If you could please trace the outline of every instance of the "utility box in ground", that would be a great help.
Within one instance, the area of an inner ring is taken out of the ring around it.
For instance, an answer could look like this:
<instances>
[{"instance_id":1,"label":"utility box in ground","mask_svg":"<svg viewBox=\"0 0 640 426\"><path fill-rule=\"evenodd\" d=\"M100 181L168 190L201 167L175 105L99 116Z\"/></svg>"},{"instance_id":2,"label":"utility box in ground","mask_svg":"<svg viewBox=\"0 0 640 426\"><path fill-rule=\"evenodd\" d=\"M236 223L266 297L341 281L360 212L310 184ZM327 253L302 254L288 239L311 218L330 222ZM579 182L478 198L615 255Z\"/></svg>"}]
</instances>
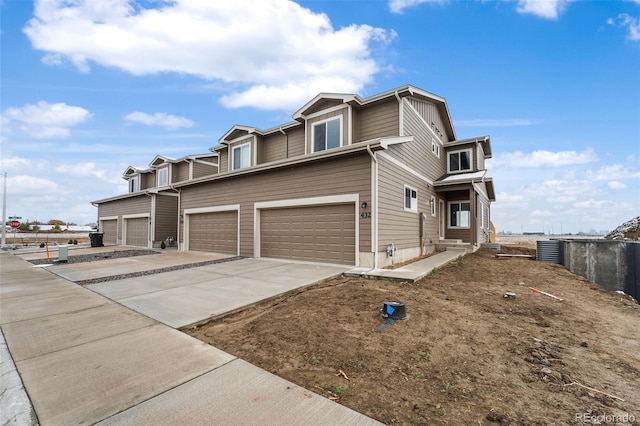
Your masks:
<instances>
[{"instance_id":1,"label":"utility box in ground","mask_svg":"<svg viewBox=\"0 0 640 426\"><path fill-rule=\"evenodd\" d=\"M89 233L90 243L91 241L91 247L100 247L104 246L103 241L103 237L104 233L96 232L92 233Z\"/></svg>"},{"instance_id":2,"label":"utility box in ground","mask_svg":"<svg viewBox=\"0 0 640 426\"><path fill-rule=\"evenodd\" d=\"M67 262L68 260L68 246L66 245L59 245L58 248L58 262Z\"/></svg>"}]
</instances>

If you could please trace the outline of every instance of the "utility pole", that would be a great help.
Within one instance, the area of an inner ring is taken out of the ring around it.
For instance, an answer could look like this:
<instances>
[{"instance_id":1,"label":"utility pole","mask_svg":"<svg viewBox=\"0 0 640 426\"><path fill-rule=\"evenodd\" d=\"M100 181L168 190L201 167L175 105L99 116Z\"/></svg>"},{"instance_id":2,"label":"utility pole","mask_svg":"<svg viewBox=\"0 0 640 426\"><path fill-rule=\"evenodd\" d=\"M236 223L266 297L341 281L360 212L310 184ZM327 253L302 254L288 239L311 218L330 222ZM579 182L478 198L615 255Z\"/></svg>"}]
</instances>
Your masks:
<instances>
[{"instance_id":1,"label":"utility pole","mask_svg":"<svg viewBox=\"0 0 640 426\"><path fill-rule=\"evenodd\" d=\"M7 174L5 171L4 176L4 181L3 198L2 221L1 244L1 248L5 249L6 245L6 205L7 183Z\"/></svg>"}]
</instances>

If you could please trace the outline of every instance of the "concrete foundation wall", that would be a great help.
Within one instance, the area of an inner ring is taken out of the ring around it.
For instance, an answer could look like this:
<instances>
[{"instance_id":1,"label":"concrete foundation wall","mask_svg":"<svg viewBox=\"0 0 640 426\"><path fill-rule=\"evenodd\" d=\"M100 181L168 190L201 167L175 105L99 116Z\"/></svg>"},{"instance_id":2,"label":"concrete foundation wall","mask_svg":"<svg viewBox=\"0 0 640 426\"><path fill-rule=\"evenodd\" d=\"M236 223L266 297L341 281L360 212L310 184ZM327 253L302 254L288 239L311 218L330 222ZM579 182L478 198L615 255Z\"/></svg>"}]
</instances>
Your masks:
<instances>
[{"instance_id":1,"label":"concrete foundation wall","mask_svg":"<svg viewBox=\"0 0 640 426\"><path fill-rule=\"evenodd\" d=\"M561 262L570 272L584 277L608 290L615 291L623 291L640 301L640 243L634 242L599 240L563 240L561 250Z\"/></svg>"}]
</instances>

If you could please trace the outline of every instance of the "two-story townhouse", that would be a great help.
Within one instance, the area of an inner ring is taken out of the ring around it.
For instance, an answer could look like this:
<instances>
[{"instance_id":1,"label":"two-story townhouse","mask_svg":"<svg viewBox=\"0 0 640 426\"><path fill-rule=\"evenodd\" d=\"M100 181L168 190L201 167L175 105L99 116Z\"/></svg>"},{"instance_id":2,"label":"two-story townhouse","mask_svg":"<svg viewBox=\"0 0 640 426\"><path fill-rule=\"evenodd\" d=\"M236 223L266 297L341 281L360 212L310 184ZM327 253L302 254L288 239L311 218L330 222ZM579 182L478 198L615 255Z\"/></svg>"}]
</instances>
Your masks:
<instances>
[{"instance_id":1,"label":"two-story townhouse","mask_svg":"<svg viewBox=\"0 0 640 426\"><path fill-rule=\"evenodd\" d=\"M201 250L255 257L272 257L380 267L410 259L431 251L440 241L455 240L476 247L489 238L490 203L495 200L492 180L486 176L484 160L491 157L490 137L457 140L445 99L412 86L405 86L363 99L355 94L320 94L293 114L294 121L266 130L236 124L210 150L218 156L219 173L182 181L171 186L178 199L178 239L181 250ZM116 198L97 201L100 216Z\"/></svg>"},{"instance_id":2,"label":"two-story townhouse","mask_svg":"<svg viewBox=\"0 0 640 426\"><path fill-rule=\"evenodd\" d=\"M205 154L192 155L176 159L159 155L154 158L147 168L128 167L122 175L127 182L128 190L127 194L101 200L91 203L98 206L98 226L103 235L103 244L140 246L150 248L159 246L168 238L178 238L178 192L172 187L177 183L218 173L218 155L210 152Z\"/></svg>"}]
</instances>

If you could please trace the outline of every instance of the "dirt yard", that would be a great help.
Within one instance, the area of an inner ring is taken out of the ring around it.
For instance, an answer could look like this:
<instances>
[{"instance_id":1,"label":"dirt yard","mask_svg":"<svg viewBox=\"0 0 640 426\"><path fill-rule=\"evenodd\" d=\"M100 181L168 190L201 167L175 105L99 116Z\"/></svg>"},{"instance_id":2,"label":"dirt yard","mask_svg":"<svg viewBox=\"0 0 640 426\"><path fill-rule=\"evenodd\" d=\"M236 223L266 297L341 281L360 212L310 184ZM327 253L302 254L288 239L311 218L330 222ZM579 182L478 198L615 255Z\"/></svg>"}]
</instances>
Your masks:
<instances>
[{"instance_id":1,"label":"dirt yard","mask_svg":"<svg viewBox=\"0 0 640 426\"><path fill-rule=\"evenodd\" d=\"M186 332L297 384L387 424L511 425L622 424L640 425L640 306L628 297L606 291L584 279L575 276L560 266L519 258L497 259L493 250L483 249L454 263L413 284L339 277L292 295L281 297ZM385 301L404 301L408 318L379 331L385 322L380 313ZM533 254L531 248L503 247L502 252ZM562 298L558 300L540 293L532 293L530 286ZM503 297L508 291L517 293L513 300Z\"/></svg>"}]
</instances>

